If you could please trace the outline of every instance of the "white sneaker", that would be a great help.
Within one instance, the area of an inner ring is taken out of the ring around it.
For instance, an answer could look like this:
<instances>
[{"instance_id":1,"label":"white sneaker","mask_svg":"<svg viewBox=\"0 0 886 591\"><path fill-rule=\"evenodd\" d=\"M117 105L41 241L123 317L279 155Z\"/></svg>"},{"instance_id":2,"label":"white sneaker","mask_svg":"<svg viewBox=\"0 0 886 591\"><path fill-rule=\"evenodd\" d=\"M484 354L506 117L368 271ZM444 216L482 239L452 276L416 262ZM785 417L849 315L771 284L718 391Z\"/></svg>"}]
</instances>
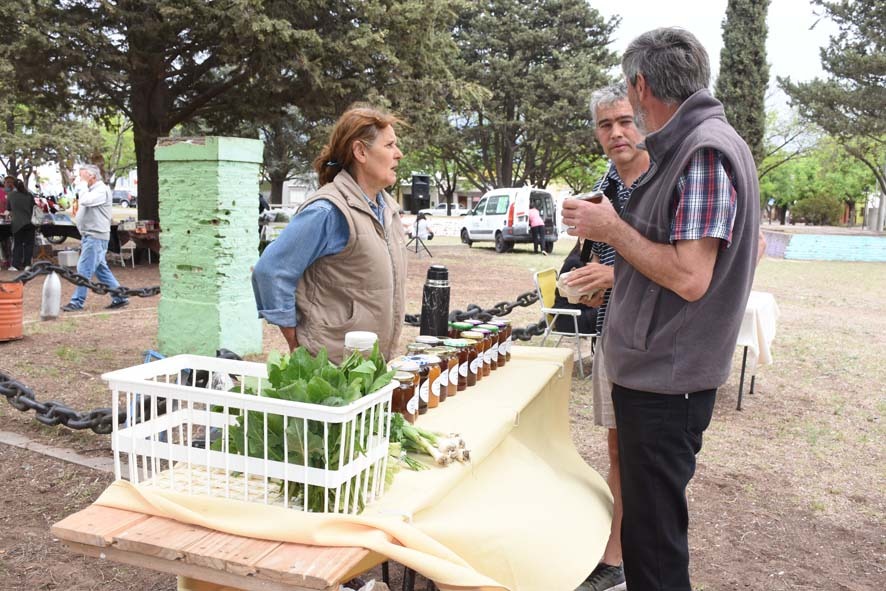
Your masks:
<instances>
[{"instance_id":1,"label":"white sneaker","mask_svg":"<svg viewBox=\"0 0 886 591\"><path fill-rule=\"evenodd\" d=\"M8 269L10 271L16 272L19 270L11 265Z\"/></svg>"}]
</instances>

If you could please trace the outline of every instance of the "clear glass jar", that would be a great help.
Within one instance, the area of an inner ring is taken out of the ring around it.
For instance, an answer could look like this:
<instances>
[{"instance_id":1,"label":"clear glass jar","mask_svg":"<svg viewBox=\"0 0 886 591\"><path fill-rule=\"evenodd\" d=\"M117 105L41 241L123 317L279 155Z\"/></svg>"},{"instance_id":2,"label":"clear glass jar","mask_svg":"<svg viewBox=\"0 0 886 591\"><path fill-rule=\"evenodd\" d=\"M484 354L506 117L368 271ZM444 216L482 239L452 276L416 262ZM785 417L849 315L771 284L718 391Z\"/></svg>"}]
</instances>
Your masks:
<instances>
[{"instance_id":1,"label":"clear glass jar","mask_svg":"<svg viewBox=\"0 0 886 591\"><path fill-rule=\"evenodd\" d=\"M375 344L378 339L377 334L366 331L352 331L345 334L343 352L343 359L349 358L353 353L357 352L364 358L368 358L371 354Z\"/></svg>"}]
</instances>

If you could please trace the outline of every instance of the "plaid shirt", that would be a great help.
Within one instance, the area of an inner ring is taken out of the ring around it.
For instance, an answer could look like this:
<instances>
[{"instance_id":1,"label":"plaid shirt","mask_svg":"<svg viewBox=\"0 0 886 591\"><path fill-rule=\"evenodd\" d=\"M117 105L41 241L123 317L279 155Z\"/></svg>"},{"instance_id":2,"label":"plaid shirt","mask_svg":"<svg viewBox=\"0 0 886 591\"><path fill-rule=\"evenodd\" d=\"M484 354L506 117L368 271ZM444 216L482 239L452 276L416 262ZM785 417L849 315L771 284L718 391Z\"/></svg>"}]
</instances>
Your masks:
<instances>
[{"instance_id":1,"label":"plaid shirt","mask_svg":"<svg viewBox=\"0 0 886 591\"><path fill-rule=\"evenodd\" d=\"M613 205L619 213L622 211L632 192L645 175L640 175L631 186L625 186L616 169L614 163L610 163L607 173L595 186L595 190L604 191L613 183L617 189L616 201ZM614 266L616 252L614 248L605 242L594 242L592 246L592 253L598 256L600 264ZM602 334L606 313L612 290L608 288L604 292L603 303L598 307L596 319L596 330L598 334Z\"/></svg>"},{"instance_id":2,"label":"plaid shirt","mask_svg":"<svg viewBox=\"0 0 886 591\"><path fill-rule=\"evenodd\" d=\"M670 238L671 243L681 240L695 240L707 237L720 238L725 249L730 245L736 212L736 190L730 164L722 156L719 151L712 148L702 148L694 154L677 183L673 199Z\"/></svg>"}]
</instances>

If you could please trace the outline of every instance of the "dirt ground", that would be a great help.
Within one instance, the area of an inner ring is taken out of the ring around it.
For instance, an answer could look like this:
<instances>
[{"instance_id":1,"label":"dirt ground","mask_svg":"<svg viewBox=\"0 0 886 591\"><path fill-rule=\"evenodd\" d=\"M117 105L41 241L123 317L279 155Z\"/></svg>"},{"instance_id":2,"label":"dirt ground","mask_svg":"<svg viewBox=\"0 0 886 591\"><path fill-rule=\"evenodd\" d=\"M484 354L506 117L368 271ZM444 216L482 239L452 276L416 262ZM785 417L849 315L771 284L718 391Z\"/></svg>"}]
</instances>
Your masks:
<instances>
[{"instance_id":1,"label":"dirt ground","mask_svg":"<svg viewBox=\"0 0 886 591\"><path fill-rule=\"evenodd\" d=\"M881 361L886 344L885 264L798 262L766 259L758 270L755 289L775 293L781 312L774 348L775 365L759 368L755 395L745 396L744 411L735 411L740 357L736 356L731 379L720 389L714 420L708 431L690 490L692 573L695 590L767 589L772 590L819 589L857 591L886 589L886 472L884 414L886 410L886 365ZM173 577L74 555L49 535L49 525L91 503L111 480L108 474L0 443L0 588L12 590L175 589ZM85 310L43 323L38 318L42 278L25 286L25 339L0 344L0 368L34 389L40 401L59 400L80 411L109 405L109 395L100 373L140 363L146 349L156 349L157 298L133 298L128 309L104 311L111 298L89 294ZM571 244L562 239L551 257L532 255L525 245L503 256L488 248L468 248L445 236L427 243L435 258L410 254L407 313L419 313L425 272L431 262L448 266L452 280L451 308L464 309L469 302L487 307L533 289L532 271L560 264ZM0 400L0 430L92 457L110 457L109 437L58 427L46 427ZM589 383L575 377L571 411L575 444L589 463L604 475L608 467L603 430L593 426ZM113 269L123 286L142 287L160 284L157 264ZM517 327L538 321L538 308L517 308L511 316ZM275 329L265 327L264 350L282 349L285 344ZM63 284L63 303L69 298L74 286ZM418 329L406 327L404 342L416 334ZM0 282L14 275L0 271Z\"/></svg>"}]
</instances>

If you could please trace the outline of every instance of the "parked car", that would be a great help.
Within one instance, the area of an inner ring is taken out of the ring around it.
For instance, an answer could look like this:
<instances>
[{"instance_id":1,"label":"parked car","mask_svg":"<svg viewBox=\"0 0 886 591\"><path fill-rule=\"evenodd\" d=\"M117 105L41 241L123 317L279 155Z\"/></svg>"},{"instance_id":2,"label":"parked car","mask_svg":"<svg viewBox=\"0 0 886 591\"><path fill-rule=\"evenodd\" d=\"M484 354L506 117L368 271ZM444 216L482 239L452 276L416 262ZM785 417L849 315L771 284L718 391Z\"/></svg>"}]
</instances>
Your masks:
<instances>
[{"instance_id":1,"label":"parked car","mask_svg":"<svg viewBox=\"0 0 886 591\"><path fill-rule=\"evenodd\" d=\"M112 201L113 205L118 205L124 208L133 207L137 205L137 197L133 195L127 190L114 190L112 193Z\"/></svg>"},{"instance_id":2,"label":"parked car","mask_svg":"<svg viewBox=\"0 0 886 591\"><path fill-rule=\"evenodd\" d=\"M432 208L421 209L418 213L421 214L443 216L447 215L446 210L448 205L444 202L438 204ZM457 204L453 204L450 206L451 216L460 216L467 215L470 210L463 208Z\"/></svg>"},{"instance_id":3,"label":"parked car","mask_svg":"<svg viewBox=\"0 0 886 591\"><path fill-rule=\"evenodd\" d=\"M471 212L465 218L465 222L460 234L462 242L470 246L473 242L484 241L493 241L497 252L506 252L513 249L514 243L532 243L528 215L530 207L536 207L545 223L545 251L549 253L553 251L554 242L558 239L555 202L551 193L547 191L530 187L494 189L486 193Z\"/></svg>"}]
</instances>

